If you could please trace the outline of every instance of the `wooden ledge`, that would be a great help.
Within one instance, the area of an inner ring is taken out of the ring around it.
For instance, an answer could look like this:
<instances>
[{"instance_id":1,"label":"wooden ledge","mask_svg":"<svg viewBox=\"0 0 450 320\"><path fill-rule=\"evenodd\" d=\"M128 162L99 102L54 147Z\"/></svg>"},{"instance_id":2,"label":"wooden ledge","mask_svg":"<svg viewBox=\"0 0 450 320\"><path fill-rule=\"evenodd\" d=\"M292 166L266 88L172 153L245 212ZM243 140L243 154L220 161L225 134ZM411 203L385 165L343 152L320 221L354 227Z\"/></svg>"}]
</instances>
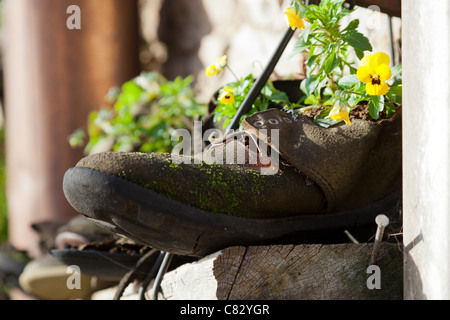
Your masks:
<instances>
[{"instance_id":1,"label":"wooden ledge","mask_svg":"<svg viewBox=\"0 0 450 320\"><path fill-rule=\"evenodd\" d=\"M354 299L358 300L373 299L387 300L403 298L403 256L398 245L382 243L377 264L381 289L367 287L376 285L376 272L367 269L373 244L365 244L256 246L252 247L232 247L213 254L194 263L186 264L165 275L162 284L162 292L158 299L175 300L286 300L317 299L331 300Z\"/></svg>"}]
</instances>

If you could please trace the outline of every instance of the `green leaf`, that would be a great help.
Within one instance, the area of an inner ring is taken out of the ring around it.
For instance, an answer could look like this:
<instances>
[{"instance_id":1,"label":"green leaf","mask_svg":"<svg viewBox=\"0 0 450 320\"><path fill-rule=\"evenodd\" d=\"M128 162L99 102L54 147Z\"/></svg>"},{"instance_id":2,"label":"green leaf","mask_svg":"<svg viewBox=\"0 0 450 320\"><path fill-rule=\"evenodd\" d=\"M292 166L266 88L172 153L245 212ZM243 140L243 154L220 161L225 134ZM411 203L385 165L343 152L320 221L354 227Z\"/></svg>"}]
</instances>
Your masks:
<instances>
[{"instance_id":1,"label":"green leaf","mask_svg":"<svg viewBox=\"0 0 450 320\"><path fill-rule=\"evenodd\" d=\"M396 111L396 108L394 104L393 106L393 104L389 102L385 102L386 116L389 117L393 115Z\"/></svg>"},{"instance_id":2,"label":"green leaf","mask_svg":"<svg viewBox=\"0 0 450 320\"><path fill-rule=\"evenodd\" d=\"M267 97L269 97L273 95L274 93L275 88L274 88L267 83L263 88L262 87L261 94L262 94Z\"/></svg>"},{"instance_id":3,"label":"green leaf","mask_svg":"<svg viewBox=\"0 0 450 320\"><path fill-rule=\"evenodd\" d=\"M326 118L322 119L317 119L316 118L315 123L322 127L327 128L328 128L336 124L337 122L334 120L329 118L325 119Z\"/></svg>"},{"instance_id":4,"label":"green leaf","mask_svg":"<svg viewBox=\"0 0 450 320\"><path fill-rule=\"evenodd\" d=\"M285 92L281 91L278 91L274 93L269 97L269 101L270 100L277 103L285 102L286 103L290 103L289 98Z\"/></svg>"},{"instance_id":5,"label":"green leaf","mask_svg":"<svg viewBox=\"0 0 450 320\"><path fill-rule=\"evenodd\" d=\"M360 102L366 99L364 99L364 98L359 95L351 95L351 96L348 100L348 105L349 103L350 107L354 107L356 105Z\"/></svg>"},{"instance_id":6,"label":"green leaf","mask_svg":"<svg viewBox=\"0 0 450 320\"><path fill-rule=\"evenodd\" d=\"M330 0L331 4L337 9L338 9L342 6L345 1L346 0Z\"/></svg>"},{"instance_id":7,"label":"green leaf","mask_svg":"<svg viewBox=\"0 0 450 320\"><path fill-rule=\"evenodd\" d=\"M353 30L355 30L359 25L359 20L357 19L353 20L352 20L348 25L342 32Z\"/></svg>"},{"instance_id":8,"label":"green leaf","mask_svg":"<svg viewBox=\"0 0 450 320\"><path fill-rule=\"evenodd\" d=\"M318 104L319 100L315 95L311 95L309 96L305 99L304 104L309 105L314 105Z\"/></svg>"},{"instance_id":9,"label":"green leaf","mask_svg":"<svg viewBox=\"0 0 450 320\"><path fill-rule=\"evenodd\" d=\"M345 41L356 50L365 51L371 51L373 50L371 45L367 37L355 30L350 30L343 35L343 40Z\"/></svg>"},{"instance_id":10,"label":"green leaf","mask_svg":"<svg viewBox=\"0 0 450 320\"><path fill-rule=\"evenodd\" d=\"M319 83L317 87L314 92L315 95L319 97L322 95L322 89L326 87L327 87L328 83L329 83L329 79L328 79L327 75L324 74L319 77Z\"/></svg>"},{"instance_id":11,"label":"green leaf","mask_svg":"<svg viewBox=\"0 0 450 320\"><path fill-rule=\"evenodd\" d=\"M238 93L242 93L252 85L253 81L253 79L246 79L240 83L237 89L238 89Z\"/></svg>"},{"instance_id":12,"label":"green leaf","mask_svg":"<svg viewBox=\"0 0 450 320\"><path fill-rule=\"evenodd\" d=\"M322 103L323 106L333 106L335 103L335 99L333 98L331 98Z\"/></svg>"},{"instance_id":13,"label":"green leaf","mask_svg":"<svg viewBox=\"0 0 450 320\"><path fill-rule=\"evenodd\" d=\"M301 39L302 40L297 41L294 45L293 52L293 54L299 54L303 52L308 49L311 45L309 42L305 42L305 41Z\"/></svg>"},{"instance_id":14,"label":"green leaf","mask_svg":"<svg viewBox=\"0 0 450 320\"><path fill-rule=\"evenodd\" d=\"M356 75L349 75L342 77L338 82L339 86L340 86L346 89L349 89L360 83L360 81L357 77Z\"/></svg>"},{"instance_id":15,"label":"green leaf","mask_svg":"<svg viewBox=\"0 0 450 320\"><path fill-rule=\"evenodd\" d=\"M299 34L299 38L303 40L304 43L308 42L309 34L312 26L311 24L307 24L305 27L305 29L301 30L301 32Z\"/></svg>"},{"instance_id":16,"label":"green leaf","mask_svg":"<svg viewBox=\"0 0 450 320\"><path fill-rule=\"evenodd\" d=\"M371 99L369 103L369 113L371 117L375 120L379 119L379 113L383 111L384 109L385 99L384 101L384 96L371 96Z\"/></svg>"},{"instance_id":17,"label":"green leaf","mask_svg":"<svg viewBox=\"0 0 450 320\"><path fill-rule=\"evenodd\" d=\"M398 65L392 68L391 67L392 76L391 74L391 79L394 79L395 78L402 73L402 65Z\"/></svg>"},{"instance_id":18,"label":"green leaf","mask_svg":"<svg viewBox=\"0 0 450 320\"><path fill-rule=\"evenodd\" d=\"M301 82L300 89L304 92L306 96L310 96L315 90L319 84L319 81L315 78L317 77L309 77Z\"/></svg>"},{"instance_id":19,"label":"green leaf","mask_svg":"<svg viewBox=\"0 0 450 320\"><path fill-rule=\"evenodd\" d=\"M129 81L125 83L124 83L122 87L122 91L118 98L118 100L114 106L115 109L119 112L127 112L127 110L123 110L123 109L127 109L129 106L138 102L141 95L144 91L142 88L133 81Z\"/></svg>"},{"instance_id":20,"label":"green leaf","mask_svg":"<svg viewBox=\"0 0 450 320\"><path fill-rule=\"evenodd\" d=\"M324 88L323 92L323 96L332 96L334 94L332 89L331 88L327 86L327 87Z\"/></svg>"},{"instance_id":21,"label":"green leaf","mask_svg":"<svg viewBox=\"0 0 450 320\"><path fill-rule=\"evenodd\" d=\"M85 134L83 130L81 129L77 129L75 132L70 135L69 139L69 143L72 148L79 147L81 147L82 146L84 142Z\"/></svg>"},{"instance_id":22,"label":"green leaf","mask_svg":"<svg viewBox=\"0 0 450 320\"><path fill-rule=\"evenodd\" d=\"M266 101L262 103L258 109L260 110L258 111L264 111L268 109L269 105L270 104ZM249 115L251 115L250 113Z\"/></svg>"},{"instance_id":23,"label":"green leaf","mask_svg":"<svg viewBox=\"0 0 450 320\"><path fill-rule=\"evenodd\" d=\"M338 63L338 57L335 51L333 51L326 60L324 64L324 71L327 73L331 73L336 67Z\"/></svg>"},{"instance_id":24,"label":"green leaf","mask_svg":"<svg viewBox=\"0 0 450 320\"><path fill-rule=\"evenodd\" d=\"M314 55L310 57L309 58L306 64L308 69L311 69L313 65L317 59L320 55L321 54L317 54L315 55Z\"/></svg>"},{"instance_id":25,"label":"green leaf","mask_svg":"<svg viewBox=\"0 0 450 320\"><path fill-rule=\"evenodd\" d=\"M364 58L364 51L359 49L354 49L355 51L355 53L360 61L361 60Z\"/></svg>"},{"instance_id":26,"label":"green leaf","mask_svg":"<svg viewBox=\"0 0 450 320\"><path fill-rule=\"evenodd\" d=\"M391 86L389 91L388 90L388 94L389 92L391 93L401 97L402 95L402 87L401 85L397 85L395 86Z\"/></svg>"},{"instance_id":27,"label":"green leaf","mask_svg":"<svg viewBox=\"0 0 450 320\"><path fill-rule=\"evenodd\" d=\"M402 87L400 86L391 86L387 94L386 95L387 98L395 103L400 104L402 103Z\"/></svg>"},{"instance_id":28,"label":"green leaf","mask_svg":"<svg viewBox=\"0 0 450 320\"><path fill-rule=\"evenodd\" d=\"M396 79L392 85L393 86L398 86L402 84L402 80L403 79L399 78L397 80Z\"/></svg>"}]
</instances>

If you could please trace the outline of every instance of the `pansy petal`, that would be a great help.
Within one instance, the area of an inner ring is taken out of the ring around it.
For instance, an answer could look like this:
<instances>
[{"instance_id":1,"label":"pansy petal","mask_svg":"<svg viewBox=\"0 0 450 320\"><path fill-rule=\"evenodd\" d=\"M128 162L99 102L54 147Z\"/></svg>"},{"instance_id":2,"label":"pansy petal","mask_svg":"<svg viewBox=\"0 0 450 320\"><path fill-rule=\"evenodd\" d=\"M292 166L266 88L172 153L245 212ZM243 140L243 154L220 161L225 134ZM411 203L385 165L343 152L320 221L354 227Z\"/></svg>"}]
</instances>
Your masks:
<instances>
[{"instance_id":1,"label":"pansy petal","mask_svg":"<svg viewBox=\"0 0 450 320\"><path fill-rule=\"evenodd\" d=\"M223 91L230 92L230 93L234 93L236 90L237 89L230 86L225 86L223 89Z\"/></svg>"},{"instance_id":2,"label":"pansy petal","mask_svg":"<svg viewBox=\"0 0 450 320\"><path fill-rule=\"evenodd\" d=\"M305 27L300 13L295 10L297 9L293 8L288 8L284 10L284 14L285 13L290 27L295 30L296 28L305 29Z\"/></svg>"},{"instance_id":3,"label":"pansy petal","mask_svg":"<svg viewBox=\"0 0 450 320\"><path fill-rule=\"evenodd\" d=\"M368 82L366 85L366 90L369 95L377 96L381 95L385 95L388 91L389 90L389 86L383 81L382 80L380 84L372 84L372 82Z\"/></svg>"},{"instance_id":4,"label":"pansy petal","mask_svg":"<svg viewBox=\"0 0 450 320\"><path fill-rule=\"evenodd\" d=\"M391 69L390 69L389 65L385 64L381 64L383 65L379 65L376 69L375 72L379 77L382 81L386 81L390 79L392 75Z\"/></svg>"},{"instance_id":5,"label":"pansy petal","mask_svg":"<svg viewBox=\"0 0 450 320\"><path fill-rule=\"evenodd\" d=\"M379 65L388 65L389 67L390 61L390 56L383 52L378 52L372 55L374 56L371 59L370 63L372 67L376 69Z\"/></svg>"},{"instance_id":6,"label":"pansy petal","mask_svg":"<svg viewBox=\"0 0 450 320\"><path fill-rule=\"evenodd\" d=\"M218 96L218 100L219 100L223 99L226 95L231 94L229 92L225 91L224 91Z\"/></svg>"},{"instance_id":7,"label":"pansy petal","mask_svg":"<svg viewBox=\"0 0 450 320\"><path fill-rule=\"evenodd\" d=\"M215 75L216 71L216 67L215 65L211 65L207 67L205 72L207 76L211 76Z\"/></svg>"},{"instance_id":8,"label":"pansy petal","mask_svg":"<svg viewBox=\"0 0 450 320\"><path fill-rule=\"evenodd\" d=\"M347 125L352 125L352 124L349 118L349 113L347 112L345 113L343 113L342 116L342 120L344 120L345 121Z\"/></svg>"},{"instance_id":9,"label":"pansy petal","mask_svg":"<svg viewBox=\"0 0 450 320\"><path fill-rule=\"evenodd\" d=\"M349 116L348 112L341 112L334 115L329 116L326 118L330 118L336 121L344 121L349 125L351 125L352 124L349 118Z\"/></svg>"},{"instance_id":10,"label":"pansy petal","mask_svg":"<svg viewBox=\"0 0 450 320\"><path fill-rule=\"evenodd\" d=\"M368 65L370 60L372 56L373 55L367 55L363 57L360 62L360 66L367 65Z\"/></svg>"},{"instance_id":11,"label":"pansy petal","mask_svg":"<svg viewBox=\"0 0 450 320\"><path fill-rule=\"evenodd\" d=\"M388 84L387 84L383 81L381 81L379 94L381 95L385 95L389 91L389 87Z\"/></svg>"},{"instance_id":12,"label":"pansy petal","mask_svg":"<svg viewBox=\"0 0 450 320\"><path fill-rule=\"evenodd\" d=\"M304 28L305 30L305 26L303 20L299 14L299 17L297 18L295 26L298 28L303 30Z\"/></svg>"},{"instance_id":13,"label":"pansy petal","mask_svg":"<svg viewBox=\"0 0 450 320\"><path fill-rule=\"evenodd\" d=\"M329 118L330 117L339 113L341 109L340 105L337 102L334 107L332 109L329 114Z\"/></svg>"},{"instance_id":14,"label":"pansy petal","mask_svg":"<svg viewBox=\"0 0 450 320\"><path fill-rule=\"evenodd\" d=\"M358 79L364 83L367 83L371 81L372 79L373 72L369 66L367 65L363 65L359 67L357 71L357 75Z\"/></svg>"},{"instance_id":15,"label":"pansy petal","mask_svg":"<svg viewBox=\"0 0 450 320\"><path fill-rule=\"evenodd\" d=\"M375 84L372 84L372 82L367 82L366 86L366 90L369 95L378 95L379 85Z\"/></svg>"},{"instance_id":16,"label":"pansy petal","mask_svg":"<svg viewBox=\"0 0 450 320\"><path fill-rule=\"evenodd\" d=\"M332 119L336 121L344 121L349 125L351 125L352 124L349 118L349 113L348 109L345 105L343 106L336 104L330 112L328 116L325 118L329 118Z\"/></svg>"},{"instance_id":17,"label":"pansy petal","mask_svg":"<svg viewBox=\"0 0 450 320\"><path fill-rule=\"evenodd\" d=\"M222 72L223 69L221 67L216 65L217 64L211 64L213 65L208 66L205 71L206 75L211 76L213 76Z\"/></svg>"},{"instance_id":18,"label":"pansy petal","mask_svg":"<svg viewBox=\"0 0 450 320\"><path fill-rule=\"evenodd\" d=\"M221 103L227 105L232 104L235 100L234 95L232 93L228 92L224 91L221 96L218 98Z\"/></svg>"},{"instance_id":19,"label":"pansy petal","mask_svg":"<svg viewBox=\"0 0 450 320\"><path fill-rule=\"evenodd\" d=\"M216 64L223 68L227 65L227 55L225 55L217 59Z\"/></svg>"}]
</instances>

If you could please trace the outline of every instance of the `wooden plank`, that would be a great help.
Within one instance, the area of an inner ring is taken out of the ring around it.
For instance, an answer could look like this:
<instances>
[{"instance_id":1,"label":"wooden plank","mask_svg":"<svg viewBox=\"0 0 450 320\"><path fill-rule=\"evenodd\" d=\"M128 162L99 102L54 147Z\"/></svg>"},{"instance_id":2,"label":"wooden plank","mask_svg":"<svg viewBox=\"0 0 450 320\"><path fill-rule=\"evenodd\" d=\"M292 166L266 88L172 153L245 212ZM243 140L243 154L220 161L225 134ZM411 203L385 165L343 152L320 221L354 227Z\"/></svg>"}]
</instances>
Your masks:
<instances>
[{"instance_id":1,"label":"wooden plank","mask_svg":"<svg viewBox=\"0 0 450 320\"><path fill-rule=\"evenodd\" d=\"M369 289L367 283L374 284L373 272L368 272L368 265L372 248L372 244L341 244L339 245L297 245L241 247L232 247L214 254L194 263L184 265L166 275L162 283L162 292L160 299L170 300L183 299L188 300L192 299L201 300L207 299L230 300L272 300L281 299L285 300L334 299L402 299L403 284L402 261L402 254L397 245L389 244L382 244L378 261L381 289Z\"/></svg>"}]
</instances>

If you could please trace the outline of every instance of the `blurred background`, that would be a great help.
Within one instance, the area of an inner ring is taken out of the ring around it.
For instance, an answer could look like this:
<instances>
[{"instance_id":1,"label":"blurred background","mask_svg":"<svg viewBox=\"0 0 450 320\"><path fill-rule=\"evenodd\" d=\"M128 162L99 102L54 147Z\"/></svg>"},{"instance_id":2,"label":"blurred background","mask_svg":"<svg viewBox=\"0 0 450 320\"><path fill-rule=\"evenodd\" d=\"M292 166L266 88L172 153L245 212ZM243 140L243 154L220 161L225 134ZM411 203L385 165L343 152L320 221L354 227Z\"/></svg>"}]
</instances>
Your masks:
<instances>
[{"instance_id":1,"label":"blurred background","mask_svg":"<svg viewBox=\"0 0 450 320\"><path fill-rule=\"evenodd\" d=\"M19 250L24 250L32 257L39 254L39 236L31 224L46 221L66 221L77 214L66 201L62 189L63 174L86 154L84 148L73 148L69 143L70 136L78 129L87 127L89 114L105 106L110 88L119 87L143 72L156 72L169 81L192 76L191 86L197 104L207 104L215 92L229 81L233 81L233 75L226 71L215 77L205 76L205 68L220 56L227 55L229 64L238 76L261 72L287 29L283 10L291 4L288 0L40 0L0 0L1 49L0 122L0 243L7 242ZM399 1L349 1L360 6L349 19L360 18L359 30L370 39L375 52L382 51L390 54L394 64L400 63L401 49L401 25ZM288 78L302 76L304 62L300 56L290 56L295 40L294 38L275 69L274 76ZM66 23L71 14L66 11L70 5L77 5L81 11L81 29L68 29Z\"/></svg>"}]
</instances>

